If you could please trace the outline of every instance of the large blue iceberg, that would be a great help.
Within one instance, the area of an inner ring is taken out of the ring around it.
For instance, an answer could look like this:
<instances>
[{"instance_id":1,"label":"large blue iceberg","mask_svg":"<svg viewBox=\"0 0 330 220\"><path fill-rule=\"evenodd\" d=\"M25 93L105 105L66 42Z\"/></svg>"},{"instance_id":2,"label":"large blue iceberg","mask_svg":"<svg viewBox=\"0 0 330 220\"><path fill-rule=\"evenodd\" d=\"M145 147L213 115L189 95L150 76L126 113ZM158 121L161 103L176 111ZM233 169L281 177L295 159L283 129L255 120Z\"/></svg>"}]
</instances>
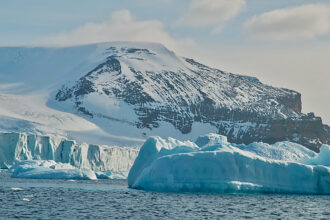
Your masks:
<instances>
[{"instance_id":1,"label":"large blue iceberg","mask_svg":"<svg viewBox=\"0 0 330 220\"><path fill-rule=\"evenodd\" d=\"M322 146L320 154L315 153L300 145L288 142L280 142L273 145L262 143L254 143L246 146L228 143L226 137L214 134L209 134L198 138L195 143L189 141L181 142L171 138L165 140L159 137L150 137L141 148L139 154L132 167L128 176L128 184L131 188L162 192L200 192L223 193L251 192L266 193L287 193L330 194L330 176L329 157L330 147L326 145Z\"/></svg>"}]
</instances>

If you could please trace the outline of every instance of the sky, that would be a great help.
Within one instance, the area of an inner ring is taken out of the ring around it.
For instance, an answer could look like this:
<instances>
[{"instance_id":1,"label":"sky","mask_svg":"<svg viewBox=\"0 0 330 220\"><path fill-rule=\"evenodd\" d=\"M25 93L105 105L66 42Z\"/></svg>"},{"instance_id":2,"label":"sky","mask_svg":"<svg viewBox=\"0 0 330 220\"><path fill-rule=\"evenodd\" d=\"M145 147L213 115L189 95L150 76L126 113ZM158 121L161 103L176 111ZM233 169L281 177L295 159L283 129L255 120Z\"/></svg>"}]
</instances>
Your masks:
<instances>
[{"instance_id":1,"label":"sky","mask_svg":"<svg viewBox=\"0 0 330 220\"><path fill-rule=\"evenodd\" d=\"M207 65L227 71L239 74L255 76L259 78L261 82L278 87L289 88L302 93L303 113L315 112L317 116L321 116L324 122L330 124L330 0L278 0L274 1L254 0L103 0L0 0L0 45L37 45L66 46L111 41L146 41L162 43L178 55L193 58Z\"/></svg>"}]
</instances>

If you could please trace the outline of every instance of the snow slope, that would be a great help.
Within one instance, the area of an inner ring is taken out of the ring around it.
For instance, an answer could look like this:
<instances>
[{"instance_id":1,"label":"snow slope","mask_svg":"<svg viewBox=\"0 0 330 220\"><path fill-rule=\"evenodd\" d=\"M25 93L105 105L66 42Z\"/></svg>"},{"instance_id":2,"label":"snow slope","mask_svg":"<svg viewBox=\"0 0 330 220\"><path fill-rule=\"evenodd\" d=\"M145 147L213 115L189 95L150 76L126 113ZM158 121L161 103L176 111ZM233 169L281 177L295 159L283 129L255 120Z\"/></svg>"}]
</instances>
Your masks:
<instances>
[{"instance_id":1,"label":"snow slope","mask_svg":"<svg viewBox=\"0 0 330 220\"><path fill-rule=\"evenodd\" d=\"M259 149L260 143L254 143L258 147L246 146L245 150L241 150L242 146L237 146L224 141L224 137L219 135L218 139L214 133L208 136L209 142L205 141L208 135L196 140L200 143L200 139L204 139L204 143L202 147L190 142L181 142L171 139L165 140L158 137L149 138L142 147L139 154L130 171L128 178L129 187L139 189L164 192L202 192L225 193L245 192L290 193L330 194L330 167L322 166L326 164L321 158L326 158L330 148L323 146L320 154L316 156L313 152L307 150L293 143L285 142ZM314 164L313 166L304 164L306 160ZM266 155L266 157L256 155ZM280 150L274 150L275 147Z\"/></svg>"}]
</instances>

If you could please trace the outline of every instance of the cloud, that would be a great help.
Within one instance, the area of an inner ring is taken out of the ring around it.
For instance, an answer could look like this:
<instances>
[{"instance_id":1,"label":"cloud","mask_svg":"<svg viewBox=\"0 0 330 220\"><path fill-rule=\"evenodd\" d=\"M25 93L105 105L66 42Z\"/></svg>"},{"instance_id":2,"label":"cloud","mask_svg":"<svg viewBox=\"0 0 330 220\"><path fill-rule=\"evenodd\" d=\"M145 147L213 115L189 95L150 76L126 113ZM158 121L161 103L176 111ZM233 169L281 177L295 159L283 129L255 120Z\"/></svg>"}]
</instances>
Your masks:
<instances>
[{"instance_id":1,"label":"cloud","mask_svg":"<svg viewBox=\"0 0 330 220\"><path fill-rule=\"evenodd\" d=\"M161 43L171 49L181 52L195 44L191 39L176 39L166 32L162 23L157 20L150 20L140 21L135 19L128 10L115 11L108 20L100 23L88 23L73 30L68 32L64 32L47 38L42 40L42 44L64 46L73 45L77 45L93 43L115 41L144 41Z\"/></svg>"},{"instance_id":2,"label":"cloud","mask_svg":"<svg viewBox=\"0 0 330 220\"><path fill-rule=\"evenodd\" d=\"M177 25L181 26L198 27L213 27L212 33L217 33L221 32L222 28L224 27L225 23L236 16L240 12L244 9L246 4L245 0L192 0L187 12L177 21Z\"/></svg>"},{"instance_id":3,"label":"cloud","mask_svg":"<svg viewBox=\"0 0 330 220\"><path fill-rule=\"evenodd\" d=\"M257 39L276 40L312 39L317 36L329 33L330 29L330 6L325 4L310 4L292 8L274 10L254 17L247 21L246 21L242 29L252 37Z\"/></svg>"}]
</instances>

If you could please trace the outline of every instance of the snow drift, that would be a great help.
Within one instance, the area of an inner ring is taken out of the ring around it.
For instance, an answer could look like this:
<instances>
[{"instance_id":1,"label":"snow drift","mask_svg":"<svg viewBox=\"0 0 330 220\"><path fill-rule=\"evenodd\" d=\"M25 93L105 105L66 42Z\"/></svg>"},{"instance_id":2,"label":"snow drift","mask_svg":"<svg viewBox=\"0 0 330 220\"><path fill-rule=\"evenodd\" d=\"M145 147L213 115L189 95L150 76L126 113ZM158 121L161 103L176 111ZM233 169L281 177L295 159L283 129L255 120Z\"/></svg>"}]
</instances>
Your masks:
<instances>
[{"instance_id":1,"label":"snow drift","mask_svg":"<svg viewBox=\"0 0 330 220\"><path fill-rule=\"evenodd\" d=\"M130 171L128 178L129 187L139 189L164 192L211 192L215 193L240 192L294 193L326 194L330 194L330 168L325 166L320 165L316 162L324 158L323 154L327 154L329 147L323 146L320 154L316 156L314 152L308 150L302 146L288 142L283 142L271 145L256 143L247 146L231 144L227 142L225 137L218 135L212 134L197 138L196 144L191 142L181 142L171 139L165 140L158 137L152 137L148 139L142 147L139 154ZM313 165L304 164L304 161L313 161ZM326 164L324 160L322 164Z\"/></svg>"},{"instance_id":2,"label":"snow drift","mask_svg":"<svg viewBox=\"0 0 330 220\"><path fill-rule=\"evenodd\" d=\"M95 172L104 173L109 172L113 175L119 174L117 175L125 176L131 167L138 153L138 149L117 147L104 146L85 144L78 144L74 141L55 137L34 135L30 135L19 133L0 133L0 169L8 168L18 161L29 160L52 160L55 162L68 164L80 169L89 169Z\"/></svg>"}]
</instances>

